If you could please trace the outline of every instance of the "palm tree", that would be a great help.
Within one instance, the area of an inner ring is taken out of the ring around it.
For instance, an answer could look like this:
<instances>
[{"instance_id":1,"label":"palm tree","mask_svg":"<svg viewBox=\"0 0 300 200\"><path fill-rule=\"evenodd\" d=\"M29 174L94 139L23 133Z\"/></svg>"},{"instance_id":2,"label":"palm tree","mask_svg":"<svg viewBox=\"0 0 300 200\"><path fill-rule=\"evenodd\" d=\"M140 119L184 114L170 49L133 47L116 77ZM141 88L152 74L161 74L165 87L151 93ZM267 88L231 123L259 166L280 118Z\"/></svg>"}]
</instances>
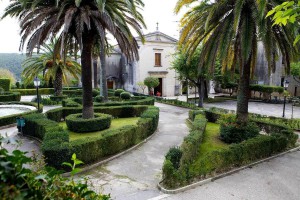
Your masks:
<instances>
[{"instance_id":1,"label":"palm tree","mask_svg":"<svg viewBox=\"0 0 300 200\"><path fill-rule=\"evenodd\" d=\"M41 53L27 58L22 64L24 68L22 74L25 78L25 84L31 83L38 74L43 73L45 80L49 81L50 80L54 80L54 90L56 96L62 96L62 82L67 83L66 75L68 74L72 75L77 81L81 71L81 67L76 61L72 59L68 56L63 60L60 54L54 54L56 41L54 40L49 44L44 44L40 50Z\"/></svg>"},{"instance_id":2,"label":"palm tree","mask_svg":"<svg viewBox=\"0 0 300 200\"><path fill-rule=\"evenodd\" d=\"M74 42L80 46L81 56L83 92L83 110L82 117L86 119L94 117L92 93L92 73L91 69L92 63L92 50L96 39L105 37L105 30L109 31L116 39L123 53L127 56L129 60L138 59L138 44L131 32L130 27L142 37L141 27L144 23L141 14L136 10L143 6L142 0L100 0L58 0L54 1L32 0L12 0L10 6L7 7L4 15L18 16L20 20L21 34L21 43L20 48L23 49L25 42L27 45L27 52L30 53L37 47L41 45L50 37L57 35L62 45ZM63 49L65 53L67 49Z\"/></svg>"},{"instance_id":3,"label":"palm tree","mask_svg":"<svg viewBox=\"0 0 300 200\"><path fill-rule=\"evenodd\" d=\"M237 121L241 123L247 122L248 118L248 101L250 76L254 71L256 63L258 40L263 43L268 64L270 70L275 71L275 61L279 56L279 51L281 52L283 61L285 64L287 75L289 72L291 60L297 57L297 50L293 45L294 32L292 26L281 27L276 25L272 26L272 22L270 18L265 17L268 12L283 1L277 0L217 0L213 2L205 1L200 3L196 0L179 0L176 5L175 12L179 12L184 5L194 5L184 16L181 21L183 28L181 34L179 43L189 55L193 55L197 47L202 43L203 47L200 57L199 66L200 72L205 66L209 67L212 73L213 67L217 57L218 57L224 70L228 69L234 71L238 66L240 75L237 103Z\"/></svg>"}]
</instances>

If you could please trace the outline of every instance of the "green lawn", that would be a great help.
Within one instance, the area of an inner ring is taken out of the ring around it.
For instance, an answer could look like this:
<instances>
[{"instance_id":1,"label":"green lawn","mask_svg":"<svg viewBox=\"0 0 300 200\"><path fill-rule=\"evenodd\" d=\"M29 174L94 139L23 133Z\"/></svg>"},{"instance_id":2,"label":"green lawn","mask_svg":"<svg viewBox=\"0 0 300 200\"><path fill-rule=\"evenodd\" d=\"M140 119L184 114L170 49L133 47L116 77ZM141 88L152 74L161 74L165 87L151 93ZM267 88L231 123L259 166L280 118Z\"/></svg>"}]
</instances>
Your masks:
<instances>
[{"instance_id":1,"label":"green lawn","mask_svg":"<svg viewBox=\"0 0 300 200\"><path fill-rule=\"evenodd\" d=\"M204 134L204 138L200 146L199 151L199 155L197 159L195 161L193 165L191 165L192 170L199 171L201 171L202 170L198 168L201 166L197 165L198 164L200 160L204 158L204 155L212 151L224 148L227 148L229 145L223 142L218 138L219 136L219 131L220 125L215 123L208 122Z\"/></svg>"},{"instance_id":2,"label":"green lawn","mask_svg":"<svg viewBox=\"0 0 300 200\"><path fill-rule=\"evenodd\" d=\"M100 135L107 130L110 130L117 129L123 126L128 125L136 125L139 119L139 117L136 117L132 118L122 118L114 119L112 120L110 128L105 130L94 132L80 133L76 133L68 130L66 123L67 122L61 122L58 124L64 128L64 129L69 131L69 136L71 141L74 140L80 139L82 138L99 136Z\"/></svg>"}]
</instances>

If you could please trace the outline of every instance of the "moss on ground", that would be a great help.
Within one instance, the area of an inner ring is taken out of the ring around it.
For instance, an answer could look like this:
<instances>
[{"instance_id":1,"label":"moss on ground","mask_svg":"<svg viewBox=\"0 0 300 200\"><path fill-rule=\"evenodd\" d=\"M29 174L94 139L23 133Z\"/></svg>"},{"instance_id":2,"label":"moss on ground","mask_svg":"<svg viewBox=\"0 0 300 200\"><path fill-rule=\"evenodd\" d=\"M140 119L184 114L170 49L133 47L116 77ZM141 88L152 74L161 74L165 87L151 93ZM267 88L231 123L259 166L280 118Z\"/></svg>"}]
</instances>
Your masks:
<instances>
[{"instance_id":1,"label":"moss on ground","mask_svg":"<svg viewBox=\"0 0 300 200\"><path fill-rule=\"evenodd\" d=\"M58 124L64 128L64 129L69 131L70 142L71 141L88 137L93 137L101 135L104 131L108 130L112 130L117 129L124 126L129 125L136 125L139 119L139 117L135 117L133 118L120 118L114 119L112 120L110 128L105 130L93 132L81 133L76 133L68 130L66 123L67 122L61 122Z\"/></svg>"}]
</instances>

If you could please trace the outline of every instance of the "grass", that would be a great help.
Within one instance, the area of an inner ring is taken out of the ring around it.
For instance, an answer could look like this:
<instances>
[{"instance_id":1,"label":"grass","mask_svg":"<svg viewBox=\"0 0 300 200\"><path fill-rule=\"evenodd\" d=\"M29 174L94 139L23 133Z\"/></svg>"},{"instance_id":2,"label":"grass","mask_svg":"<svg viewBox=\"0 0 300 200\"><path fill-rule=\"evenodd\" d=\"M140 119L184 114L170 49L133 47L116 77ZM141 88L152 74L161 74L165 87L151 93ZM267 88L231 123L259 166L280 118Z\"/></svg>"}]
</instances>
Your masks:
<instances>
[{"instance_id":1,"label":"grass","mask_svg":"<svg viewBox=\"0 0 300 200\"><path fill-rule=\"evenodd\" d=\"M71 141L72 141L83 138L90 137L95 137L100 135L104 132L108 130L112 130L117 129L124 126L129 125L136 125L139 119L139 117L135 117L133 118L120 118L114 119L112 120L110 128L105 130L93 132L81 133L76 133L68 130L66 123L67 122L61 122L58 124L64 128L64 129L69 131L70 142Z\"/></svg>"},{"instance_id":2,"label":"grass","mask_svg":"<svg viewBox=\"0 0 300 200\"><path fill-rule=\"evenodd\" d=\"M191 165L192 171L202 171L201 166L197 165L205 156L207 153L217 150L225 148L228 148L229 145L225 143L219 139L219 133L220 125L215 123L208 122L204 134L204 138L199 148L199 155L197 159L195 160L194 164Z\"/></svg>"}]
</instances>

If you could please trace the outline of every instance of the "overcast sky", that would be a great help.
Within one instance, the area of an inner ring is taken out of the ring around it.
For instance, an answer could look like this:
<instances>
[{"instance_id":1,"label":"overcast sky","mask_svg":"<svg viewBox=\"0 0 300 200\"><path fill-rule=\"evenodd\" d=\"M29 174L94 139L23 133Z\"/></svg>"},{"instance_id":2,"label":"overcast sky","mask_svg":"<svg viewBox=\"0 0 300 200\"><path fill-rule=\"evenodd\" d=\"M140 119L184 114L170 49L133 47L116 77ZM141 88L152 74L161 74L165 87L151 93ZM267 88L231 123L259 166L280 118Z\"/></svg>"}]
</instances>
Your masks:
<instances>
[{"instance_id":1,"label":"overcast sky","mask_svg":"<svg viewBox=\"0 0 300 200\"><path fill-rule=\"evenodd\" d=\"M147 30L143 30L145 34L156 30L156 23L159 22L159 30L164 33L168 35L177 39L179 34L179 29L178 22L183 13L176 16L173 11L177 0L144 0L145 6L142 12L147 26ZM0 21L0 53L6 53L19 52L19 44L20 40L18 20L8 17ZM0 3L0 15L2 16L4 9L8 4L10 0L2 0Z\"/></svg>"}]
</instances>

